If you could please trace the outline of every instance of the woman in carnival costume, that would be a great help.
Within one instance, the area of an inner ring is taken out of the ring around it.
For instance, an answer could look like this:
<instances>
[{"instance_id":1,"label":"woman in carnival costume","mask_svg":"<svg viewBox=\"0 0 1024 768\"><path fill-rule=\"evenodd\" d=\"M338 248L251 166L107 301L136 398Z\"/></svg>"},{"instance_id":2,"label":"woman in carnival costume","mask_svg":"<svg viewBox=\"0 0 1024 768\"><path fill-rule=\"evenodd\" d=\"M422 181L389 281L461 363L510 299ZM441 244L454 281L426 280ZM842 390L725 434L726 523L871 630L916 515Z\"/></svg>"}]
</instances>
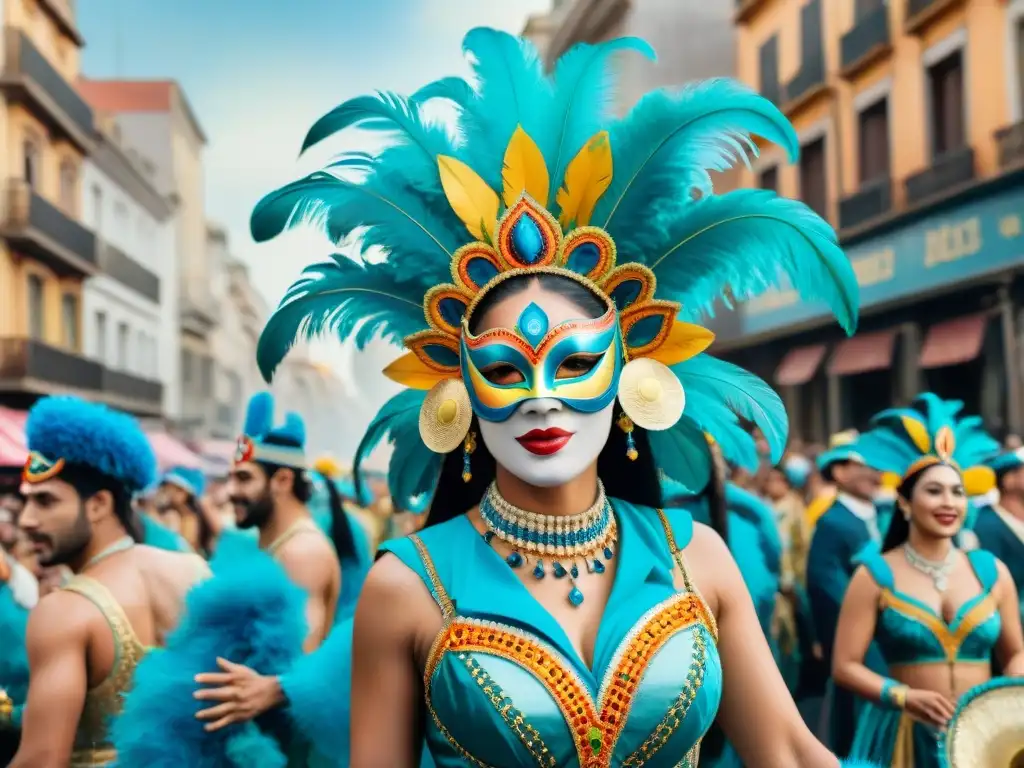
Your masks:
<instances>
[{"instance_id":1,"label":"woman in carnival costume","mask_svg":"<svg viewBox=\"0 0 1024 768\"><path fill-rule=\"evenodd\" d=\"M464 40L476 74L474 84L452 77L430 84L408 100L389 93L351 100L313 125L306 147L350 126L389 131L396 140L376 156L356 152L264 198L253 215L253 236L261 241L306 218L318 219L335 242L358 233L357 248L380 247L385 258L338 257L307 269L269 321L257 351L264 374L271 374L299 333L334 332L361 345L380 332L410 349L385 372L408 388L383 406L360 450L370 450L387 435L395 445L387 479L397 507L435 489L427 525L418 535L387 542L363 589L356 615L352 668L352 765L415 766L424 736L437 765L695 765L701 737L716 718L747 764L768 753L779 765L836 767L837 761L806 729L777 671L741 576L722 539L681 510L662 510L659 470L690 488L704 488L712 464L705 438L740 413L758 424L780 458L787 424L779 397L747 372L701 354L713 337L687 321L707 312L726 286L744 300L786 276L803 296L828 302L849 330L856 323L856 279L829 226L803 205L761 190L712 195L708 171L725 169L751 145L752 132L797 154L796 133L773 104L730 80L703 82L677 94L651 93L621 121L611 116L609 53L650 49L635 39L574 48L548 78L532 45L493 30L475 29ZM458 136L423 119L422 104L438 97L455 103Z\"/></svg>"},{"instance_id":2,"label":"woman in carnival costume","mask_svg":"<svg viewBox=\"0 0 1024 768\"><path fill-rule=\"evenodd\" d=\"M836 636L833 671L836 682L873 703L862 708L851 756L901 768L929 768L940 765L946 727L960 695L990 679L993 651L1011 676L1024 675L1024 641L1016 591L1005 565L983 549L962 553L953 543L968 511L965 487L977 474L991 472L981 464L999 448L982 430L980 417L960 417L961 404L927 393L918 397L911 407L884 411L874 418L871 429L857 444L864 458L880 470L899 473L897 509L881 548L869 545L859 558L863 564L852 579L843 604ZM888 678L865 666L864 657L874 639L888 666Z\"/></svg>"}]
</instances>

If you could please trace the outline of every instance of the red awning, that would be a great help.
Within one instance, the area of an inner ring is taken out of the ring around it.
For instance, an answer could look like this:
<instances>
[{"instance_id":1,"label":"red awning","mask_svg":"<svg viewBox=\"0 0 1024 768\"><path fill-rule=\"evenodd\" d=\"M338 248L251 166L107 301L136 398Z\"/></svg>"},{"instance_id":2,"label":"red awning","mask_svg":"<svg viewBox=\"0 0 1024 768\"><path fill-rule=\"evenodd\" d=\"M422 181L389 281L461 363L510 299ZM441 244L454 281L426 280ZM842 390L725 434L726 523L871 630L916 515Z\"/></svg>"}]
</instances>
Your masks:
<instances>
[{"instance_id":1,"label":"red awning","mask_svg":"<svg viewBox=\"0 0 1024 768\"><path fill-rule=\"evenodd\" d=\"M828 372L833 375L842 376L887 369L891 366L897 329L889 329L882 331L860 334L842 341L837 345L828 363Z\"/></svg>"},{"instance_id":2,"label":"red awning","mask_svg":"<svg viewBox=\"0 0 1024 768\"><path fill-rule=\"evenodd\" d=\"M148 432L147 436L154 452L161 470L165 470L175 466L182 466L203 469L204 465L202 459L179 440L164 432Z\"/></svg>"},{"instance_id":3,"label":"red awning","mask_svg":"<svg viewBox=\"0 0 1024 768\"><path fill-rule=\"evenodd\" d=\"M958 318L934 325L927 330L919 359L919 366L928 369L966 363L976 359L980 354L989 318L988 314L978 314Z\"/></svg>"},{"instance_id":4,"label":"red awning","mask_svg":"<svg viewBox=\"0 0 1024 768\"><path fill-rule=\"evenodd\" d=\"M24 466L27 456L27 440L24 433L24 428L28 413L0 406L0 467L19 467Z\"/></svg>"},{"instance_id":5,"label":"red awning","mask_svg":"<svg viewBox=\"0 0 1024 768\"><path fill-rule=\"evenodd\" d=\"M775 383L780 386L792 386L805 384L812 379L817 372L828 349L825 344L817 344L791 349L785 356L775 372Z\"/></svg>"}]
</instances>

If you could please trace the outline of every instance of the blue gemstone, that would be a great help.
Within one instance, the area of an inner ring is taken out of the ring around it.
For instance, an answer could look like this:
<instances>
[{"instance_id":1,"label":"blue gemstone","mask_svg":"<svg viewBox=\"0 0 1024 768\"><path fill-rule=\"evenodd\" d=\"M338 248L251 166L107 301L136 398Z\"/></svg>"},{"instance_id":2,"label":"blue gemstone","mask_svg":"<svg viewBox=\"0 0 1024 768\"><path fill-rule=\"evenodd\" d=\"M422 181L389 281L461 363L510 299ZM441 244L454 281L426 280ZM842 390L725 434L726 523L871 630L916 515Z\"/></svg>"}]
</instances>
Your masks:
<instances>
[{"instance_id":1,"label":"blue gemstone","mask_svg":"<svg viewBox=\"0 0 1024 768\"><path fill-rule=\"evenodd\" d=\"M549 319L545 312L536 304L531 302L523 311L518 318L517 325L521 336L535 348L539 345L549 330Z\"/></svg>"},{"instance_id":2,"label":"blue gemstone","mask_svg":"<svg viewBox=\"0 0 1024 768\"><path fill-rule=\"evenodd\" d=\"M525 264L534 264L542 257L544 248L544 239L538 224L527 214L523 214L513 226L511 234L511 248L515 257Z\"/></svg>"},{"instance_id":3,"label":"blue gemstone","mask_svg":"<svg viewBox=\"0 0 1024 768\"><path fill-rule=\"evenodd\" d=\"M493 531L488 531L484 534L484 538L487 543L490 544L493 539L495 535Z\"/></svg>"},{"instance_id":4,"label":"blue gemstone","mask_svg":"<svg viewBox=\"0 0 1024 768\"><path fill-rule=\"evenodd\" d=\"M584 595L575 585L568 595L569 602L575 607L581 605L584 600Z\"/></svg>"},{"instance_id":5,"label":"blue gemstone","mask_svg":"<svg viewBox=\"0 0 1024 768\"><path fill-rule=\"evenodd\" d=\"M570 574L574 580L575 579L578 578L579 574L578 568L574 563L570 570Z\"/></svg>"},{"instance_id":6,"label":"blue gemstone","mask_svg":"<svg viewBox=\"0 0 1024 768\"><path fill-rule=\"evenodd\" d=\"M542 579L545 575L545 571L544 566L542 560L538 560L533 571L533 576L537 579Z\"/></svg>"},{"instance_id":7,"label":"blue gemstone","mask_svg":"<svg viewBox=\"0 0 1024 768\"><path fill-rule=\"evenodd\" d=\"M613 555L612 551L609 547L605 547L603 553L605 557L606 560L612 559Z\"/></svg>"},{"instance_id":8,"label":"blue gemstone","mask_svg":"<svg viewBox=\"0 0 1024 768\"><path fill-rule=\"evenodd\" d=\"M593 568L595 573L601 574L605 572L605 566L599 559L594 559L593 564Z\"/></svg>"},{"instance_id":9,"label":"blue gemstone","mask_svg":"<svg viewBox=\"0 0 1024 768\"><path fill-rule=\"evenodd\" d=\"M553 575L557 578L562 578L566 576L567 572L565 568L559 563L555 562L553 566Z\"/></svg>"},{"instance_id":10,"label":"blue gemstone","mask_svg":"<svg viewBox=\"0 0 1024 768\"><path fill-rule=\"evenodd\" d=\"M521 554L517 552L512 552L506 557L506 561L512 568L516 568L520 567L523 563L523 558Z\"/></svg>"}]
</instances>

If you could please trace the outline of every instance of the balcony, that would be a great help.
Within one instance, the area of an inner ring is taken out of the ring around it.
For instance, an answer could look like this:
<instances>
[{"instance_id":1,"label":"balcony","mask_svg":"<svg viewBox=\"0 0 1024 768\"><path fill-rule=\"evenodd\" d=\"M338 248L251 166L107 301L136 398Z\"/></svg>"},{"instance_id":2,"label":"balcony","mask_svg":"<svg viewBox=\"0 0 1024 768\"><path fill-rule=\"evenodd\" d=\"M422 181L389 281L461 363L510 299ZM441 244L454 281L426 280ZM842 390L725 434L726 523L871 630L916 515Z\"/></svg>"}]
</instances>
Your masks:
<instances>
[{"instance_id":1,"label":"balcony","mask_svg":"<svg viewBox=\"0 0 1024 768\"><path fill-rule=\"evenodd\" d=\"M152 381L130 374L104 368L101 387L103 399L118 407L139 415L158 415L162 412L163 384L157 381Z\"/></svg>"},{"instance_id":2,"label":"balcony","mask_svg":"<svg viewBox=\"0 0 1024 768\"><path fill-rule=\"evenodd\" d=\"M841 37L841 75L845 78L851 78L861 72L871 64L889 53L892 49L889 22L889 5L884 5L855 22L854 27Z\"/></svg>"},{"instance_id":3,"label":"balcony","mask_svg":"<svg viewBox=\"0 0 1024 768\"><path fill-rule=\"evenodd\" d=\"M1001 170L1007 170L1016 169L1024 166L1024 120L998 130L995 134L997 144L999 160Z\"/></svg>"},{"instance_id":4,"label":"balcony","mask_svg":"<svg viewBox=\"0 0 1024 768\"><path fill-rule=\"evenodd\" d=\"M106 369L100 363L84 358L76 353L54 347L38 340L23 338L0 338L0 392L29 399L47 394L73 392L89 399L103 401L114 407L140 415L160 415L162 408L163 386L160 382L149 381L127 374Z\"/></svg>"},{"instance_id":5,"label":"balcony","mask_svg":"<svg viewBox=\"0 0 1024 768\"><path fill-rule=\"evenodd\" d=\"M892 184L889 177L862 184L859 191L839 201L839 229L844 230L860 226L889 212L892 206Z\"/></svg>"},{"instance_id":6,"label":"balcony","mask_svg":"<svg viewBox=\"0 0 1024 768\"><path fill-rule=\"evenodd\" d=\"M945 153L933 159L931 167L907 178L905 184L908 206L916 205L934 198L943 197L975 179L974 152L972 148L963 148Z\"/></svg>"},{"instance_id":7,"label":"balcony","mask_svg":"<svg viewBox=\"0 0 1024 768\"><path fill-rule=\"evenodd\" d=\"M819 95L827 90L825 79L825 68L823 56L820 52L803 58L800 71L784 86L783 93L784 106L783 111L790 115L806 106Z\"/></svg>"},{"instance_id":8,"label":"balcony","mask_svg":"<svg viewBox=\"0 0 1024 768\"><path fill-rule=\"evenodd\" d=\"M49 15L52 21L60 28L62 32L74 41L80 48L85 42L76 25L76 5L75 0L38 0L39 7Z\"/></svg>"},{"instance_id":9,"label":"balcony","mask_svg":"<svg viewBox=\"0 0 1024 768\"><path fill-rule=\"evenodd\" d=\"M20 30L8 27L4 30L5 44L3 72L0 76L0 84L12 100L22 101L53 130L63 135L85 153L93 146L94 122L92 110L77 92L34 46L28 37Z\"/></svg>"},{"instance_id":10,"label":"balcony","mask_svg":"<svg viewBox=\"0 0 1024 768\"><path fill-rule=\"evenodd\" d=\"M215 326L219 318L211 297L201 302L195 296L191 296L183 292L180 299L180 323L182 331L203 338L207 337Z\"/></svg>"},{"instance_id":11,"label":"balcony","mask_svg":"<svg viewBox=\"0 0 1024 768\"><path fill-rule=\"evenodd\" d=\"M128 288L156 303L160 302L160 278L152 272L114 246L101 240L98 247L98 264L101 271Z\"/></svg>"},{"instance_id":12,"label":"balcony","mask_svg":"<svg viewBox=\"0 0 1024 768\"><path fill-rule=\"evenodd\" d=\"M905 29L908 34L919 34L943 15L947 11L963 3L965 0L907 0L906 11Z\"/></svg>"},{"instance_id":13,"label":"balcony","mask_svg":"<svg viewBox=\"0 0 1024 768\"><path fill-rule=\"evenodd\" d=\"M0 216L0 236L7 238L12 248L45 263L60 275L86 276L97 272L97 248L94 234L41 196L24 181L9 178L2 202L4 207Z\"/></svg>"}]
</instances>

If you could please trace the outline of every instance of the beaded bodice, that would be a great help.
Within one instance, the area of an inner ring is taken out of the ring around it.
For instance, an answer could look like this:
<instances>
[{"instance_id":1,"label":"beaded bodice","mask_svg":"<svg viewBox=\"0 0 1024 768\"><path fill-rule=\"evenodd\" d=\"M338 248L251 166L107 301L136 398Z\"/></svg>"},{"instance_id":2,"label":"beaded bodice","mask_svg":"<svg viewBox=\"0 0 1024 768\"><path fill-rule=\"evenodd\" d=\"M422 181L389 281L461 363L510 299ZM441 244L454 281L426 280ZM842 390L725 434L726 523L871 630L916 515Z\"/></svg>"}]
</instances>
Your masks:
<instances>
[{"instance_id":1,"label":"beaded bodice","mask_svg":"<svg viewBox=\"0 0 1024 768\"><path fill-rule=\"evenodd\" d=\"M947 621L930 606L896 589L891 568L875 547L859 557L882 590L876 633L876 640L888 665L924 664L929 663L988 662L1001 631L1001 620L998 608L990 593L998 578L995 558L986 551L976 550L967 554L983 590L961 606L951 621Z\"/></svg>"},{"instance_id":2,"label":"beaded bodice","mask_svg":"<svg viewBox=\"0 0 1024 768\"><path fill-rule=\"evenodd\" d=\"M117 757L109 735L110 720L121 712L123 696L130 687L135 669L145 652L120 604L101 583L87 576L76 575L64 585L63 590L74 592L90 600L101 612L111 628L114 641L114 663L110 673L101 683L87 691L76 735L70 768L85 768L112 765Z\"/></svg>"},{"instance_id":3,"label":"beaded bodice","mask_svg":"<svg viewBox=\"0 0 1024 768\"><path fill-rule=\"evenodd\" d=\"M696 767L700 740L714 719L720 699L722 681L714 618L687 576L681 551L692 537L692 519L681 509L663 513L613 500L619 532L618 570L596 639L592 668L582 661L560 626L529 592L506 562L487 544L465 516L425 530L418 536L383 545L422 577L441 608L444 624L432 647L424 674L428 746L439 768L469 765L511 768L524 765L593 767L642 765L653 768ZM682 569L686 586L681 592L674 587L673 570Z\"/></svg>"}]
</instances>

